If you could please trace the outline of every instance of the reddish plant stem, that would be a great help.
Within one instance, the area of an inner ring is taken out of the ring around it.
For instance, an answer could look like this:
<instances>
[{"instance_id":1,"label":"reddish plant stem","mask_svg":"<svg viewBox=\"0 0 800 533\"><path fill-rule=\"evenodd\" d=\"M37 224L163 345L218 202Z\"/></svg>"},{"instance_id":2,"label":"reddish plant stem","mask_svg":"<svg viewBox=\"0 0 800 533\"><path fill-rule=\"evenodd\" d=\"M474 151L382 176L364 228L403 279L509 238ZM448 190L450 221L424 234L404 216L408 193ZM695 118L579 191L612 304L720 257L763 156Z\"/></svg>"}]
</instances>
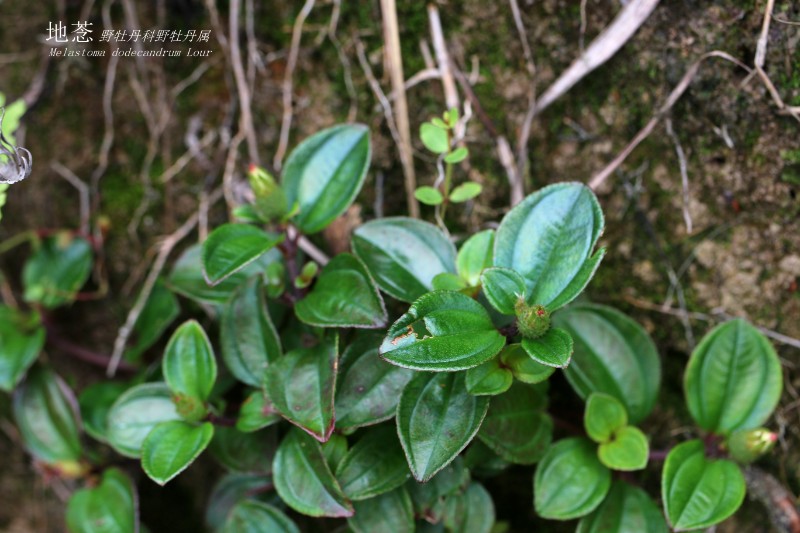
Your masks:
<instances>
[{"instance_id":1,"label":"reddish plant stem","mask_svg":"<svg viewBox=\"0 0 800 533\"><path fill-rule=\"evenodd\" d=\"M75 358L84 362L103 368L107 367L110 357L105 355L94 352L76 344L60 335L54 328L53 325L43 318L43 323L45 326L47 334L47 342L54 347ZM119 366L119 370L125 372L134 372L138 369L129 363L122 361Z\"/></svg>"}]
</instances>

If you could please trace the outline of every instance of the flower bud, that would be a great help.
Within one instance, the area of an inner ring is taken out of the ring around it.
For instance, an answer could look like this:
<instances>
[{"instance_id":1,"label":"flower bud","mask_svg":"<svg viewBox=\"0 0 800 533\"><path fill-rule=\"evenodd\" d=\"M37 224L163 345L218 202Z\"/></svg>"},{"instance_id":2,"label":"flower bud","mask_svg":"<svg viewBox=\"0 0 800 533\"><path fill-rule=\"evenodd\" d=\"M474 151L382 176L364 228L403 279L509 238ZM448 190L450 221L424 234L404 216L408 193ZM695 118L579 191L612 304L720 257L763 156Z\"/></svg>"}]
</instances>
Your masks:
<instances>
[{"instance_id":1,"label":"flower bud","mask_svg":"<svg viewBox=\"0 0 800 533\"><path fill-rule=\"evenodd\" d=\"M751 463L771 450L774 446L777 440L777 434L765 428L758 428L750 430L741 430L733 432L728 439L727 446L731 457L737 461L743 463Z\"/></svg>"},{"instance_id":2,"label":"flower bud","mask_svg":"<svg viewBox=\"0 0 800 533\"><path fill-rule=\"evenodd\" d=\"M525 338L534 339L542 336L550 329L550 314L543 305L537 304L533 305L529 305L521 295L515 305L515 309L517 320L517 327L519 331Z\"/></svg>"},{"instance_id":3,"label":"flower bud","mask_svg":"<svg viewBox=\"0 0 800 533\"><path fill-rule=\"evenodd\" d=\"M254 206L259 216L268 221L282 218L287 214L288 208L286 196L283 190L277 183L273 176L264 169L255 165L251 164L248 171L248 177L250 184L255 196L255 201Z\"/></svg>"}]
</instances>

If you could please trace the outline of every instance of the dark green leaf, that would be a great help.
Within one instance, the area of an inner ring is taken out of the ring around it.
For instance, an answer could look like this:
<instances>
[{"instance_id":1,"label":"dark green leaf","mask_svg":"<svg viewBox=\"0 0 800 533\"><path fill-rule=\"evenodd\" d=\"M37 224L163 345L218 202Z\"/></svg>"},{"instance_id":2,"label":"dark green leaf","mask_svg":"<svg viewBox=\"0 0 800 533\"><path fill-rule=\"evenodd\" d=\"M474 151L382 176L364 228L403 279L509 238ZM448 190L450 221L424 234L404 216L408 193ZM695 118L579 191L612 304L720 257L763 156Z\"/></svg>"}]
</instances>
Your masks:
<instances>
[{"instance_id":1,"label":"dark green leaf","mask_svg":"<svg viewBox=\"0 0 800 533\"><path fill-rule=\"evenodd\" d=\"M414 195L417 200L424 204L433 206L441 204L444 199L440 191L434 187L424 186L416 189Z\"/></svg>"},{"instance_id":2,"label":"dark green leaf","mask_svg":"<svg viewBox=\"0 0 800 533\"><path fill-rule=\"evenodd\" d=\"M705 457L703 441L692 440L674 447L668 455L663 469L661 486L666 514L674 531L686 531L708 527L721 522L733 514L742 504L745 494L745 482L739 467L733 462L726 460L709 460Z\"/></svg>"},{"instance_id":3,"label":"dark green leaf","mask_svg":"<svg viewBox=\"0 0 800 533\"><path fill-rule=\"evenodd\" d=\"M487 268L480 277L480 281L485 295L490 304L501 313L512 316L516 314L515 305L520 298L524 298L526 292L524 279L519 274L512 270L505 268Z\"/></svg>"},{"instance_id":4,"label":"dark green leaf","mask_svg":"<svg viewBox=\"0 0 800 533\"><path fill-rule=\"evenodd\" d=\"M533 339L523 338L521 342L522 347L532 359L542 364L559 368L564 368L569 365L573 351L573 340L569 333L561 329L552 327L543 336Z\"/></svg>"},{"instance_id":5,"label":"dark green leaf","mask_svg":"<svg viewBox=\"0 0 800 533\"><path fill-rule=\"evenodd\" d=\"M165 383L147 383L133 387L121 395L113 404L108 414L107 423L107 436L108 442L116 451L125 456L135 458L140 456L142 443L153 428L160 423L164 422L180 420L180 416L172 399L170 390Z\"/></svg>"},{"instance_id":6,"label":"dark green leaf","mask_svg":"<svg viewBox=\"0 0 800 533\"><path fill-rule=\"evenodd\" d=\"M42 367L34 367L28 372L27 377L13 393L13 411L24 446L37 460L64 471L74 473L83 454L80 439L80 416L77 402L73 393L60 377L50 370Z\"/></svg>"},{"instance_id":7,"label":"dark green leaf","mask_svg":"<svg viewBox=\"0 0 800 533\"><path fill-rule=\"evenodd\" d=\"M474 367L488 360L497 354L505 344L505 338L497 331L484 307L470 297L458 292L448 291L435 291L422 296L412 304L408 312L399 318L390 328L380 348L381 356L391 363L407 368L432 371L455 371Z\"/></svg>"},{"instance_id":8,"label":"dark green leaf","mask_svg":"<svg viewBox=\"0 0 800 533\"><path fill-rule=\"evenodd\" d=\"M261 283L257 280L252 280L241 287L233 296L223 311L220 321L220 339L222 358L228 368L237 379L251 386L258 387L262 386L267 366L282 355L280 340L267 310Z\"/></svg>"},{"instance_id":9,"label":"dark green leaf","mask_svg":"<svg viewBox=\"0 0 800 533\"><path fill-rule=\"evenodd\" d=\"M147 436L142 444L141 461L143 469L150 478L160 485L164 485L183 471L205 450L214 435L214 427L209 421L197 426L181 421L172 421L157 424Z\"/></svg>"},{"instance_id":10,"label":"dark green leaf","mask_svg":"<svg viewBox=\"0 0 800 533\"><path fill-rule=\"evenodd\" d=\"M449 140L447 130L429 123L423 123L420 127L420 138L427 149L436 154L442 154L448 152L449 148Z\"/></svg>"},{"instance_id":11,"label":"dark green leaf","mask_svg":"<svg viewBox=\"0 0 800 533\"><path fill-rule=\"evenodd\" d=\"M555 371L555 367L544 365L532 359L520 344L512 344L506 346L500 354L501 361L512 373L515 378L523 383L534 384L542 382L548 379Z\"/></svg>"},{"instance_id":12,"label":"dark green leaf","mask_svg":"<svg viewBox=\"0 0 800 533\"><path fill-rule=\"evenodd\" d=\"M594 443L584 438L571 438L559 441L550 448L537 466L534 478L534 502L536 513L545 518L560 520L567 520L587 515L600 505L609 490L611 479L610 471L598 461Z\"/></svg>"},{"instance_id":13,"label":"dark green leaf","mask_svg":"<svg viewBox=\"0 0 800 533\"><path fill-rule=\"evenodd\" d=\"M180 326L173 334L165 350L162 365L162 371L166 382L176 399L179 413L187 418L196 420L205 413L204 403L208 398L216 380L217 370L213 349L205 332L200 324L194 320L189 320Z\"/></svg>"},{"instance_id":14,"label":"dark green leaf","mask_svg":"<svg viewBox=\"0 0 800 533\"><path fill-rule=\"evenodd\" d=\"M371 159L369 129L363 124L347 124L326 129L306 139L291 152L284 167L282 180L289 205L299 204L299 213L293 220L301 231L308 234L315 233L323 229L350 206L363 185Z\"/></svg>"},{"instance_id":15,"label":"dark green leaf","mask_svg":"<svg viewBox=\"0 0 800 533\"><path fill-rule=\"evenodd\" d=\"M434 290L443 290L460 291L468 286L466 282L458 276L449 272L446 272L435 275L432 283Z\"/></svg>"},{"instance_id":16,"label":"dark green leaf","mask_svg":"<svg viewBox=\"0 0 800 533\"><path fill-rule=\"evenodd\" d=\"M449 201L453 203L463 203L479 195L482 191L482 187L480 184L473 182L467 182L459 185L453 189L449 196Z\"/></svg>"},{"instance_id":17,"label":"dark green leaf","mask_svg":"<svg viewBox=\"0 0 800 533\"><path fill-rule=\"evenodd\" d=\"M154 344L177 317L180 313L180 307L177 299L173 293L159 280L155 285L142 311L134 325L134 331L135 341L131 347L125 351L125 359L131 361L138 361L143 353Z\"/></svg>"},{"instance_id":18,"label":"dark green leaf","mask_svg":"<svg viewBox=\"0 0 800 533\"><path fill-rule=\"evenodd\" d=\"M271 477L259 474L225 474L214 487L206 505L205 520L212 531L219 531L223 527L233 507L242 501L263 499L267 493L265 489L272 488Z\"/></svg>"},{"instance_id":19,"label":"dark green leaf","mask_svg":"<svg viewBox=\"0 0 800 533\"><path fill-rule=\"evenodd\" d=\"M202 245L202 255L203 273L208 284L215 285L250 264L272 248L283 241L284 235L277 236L267 233L253 225L229 223L218 227L212 231Z\"/></svg>"},{"instance_id":20,"label":"dark green leaf","mask_svg":"<svg viewBox=\"0 0 800 533\"><path fill-rule=\"evenodd\" d=\"M80 393L78 400L85 431L94 438L106 443L107 427L107 417L112 405L123 392L128 388L128 384L112 381L99 381L89 386Z\"/></svg>"},{"instance_id":21,"label":"dark green leaf","mask_svg":"<svg viewBox=\"0 0 800 533\"><path fill-rule=\"evenodd\" d=\"M552 439L553 423L551 419L544 411L546 407L546 388L542 386L532 386L515 382L507 392L493 398L489 411L478 435L479 439L502 458L507 461L519 464L533 464L541 459Z\"/></svg>"},{"instance_id":22,"label":"dark green leaf","mask_svg":"<svg viewBox=\"0 0 800 533\"><path fill-rule=\"evenodd\" d=\"M329 468L318 442L298 429L293 429L283 440L276 454L273 467L275 488L284 502L296 511L311 516L347 517L353 515L353 506L344 494Z\"/></svg>"},{"instance_id":23,"label":"dark green leaf","mask_svg":"<svg viewBox=\"0 0 800 533\"><path fill-rule=\"evenodd\" d=\"M73 493L67 505L66 516L67 527L71 533L133 533L139 531L139 521L137 509L137 499L134 487L130 479L120 470L116 468L108 468L103 472L100 484L92 488L84 488Z\"/></svg>"},{"instance_id":24,"label":"dark green leaf","mask_svg":"<svg viewBox=\"0 0 800 533\"><path fill-rule=\"evenodd\" d=\"M495 357L476 367L468 369L465 376L467 390L474 395L495 395L500 394L508 390L513 381L513 376L510 370L501 365L499 357Z\"/></svg>"},{"instance_id":25,"label":"dark green leaf","mask_svg":"<svg viewBox=\"0 0 800 533\"><path fill-rule=\"evenodd\" d=\"M355 514L348 519L348 524L355 533L415 533L413 506L408 492L403 486L393 491L382 494L374 498L358 502L354 502Z\"/></svg>"},{"instance_id":26,"label":"dark green leaf","mask_svg":"<svg viewBox=\"0 0 800 533\"><path fill-rule=\"evenodd\" d=\"M592 393L587 400L584 416L584 426L589 437L597 443L604 443L609 441L613 436L615 431L627 425L628 423L628 417L624 405L614 397L603 393Z\"/></svg>"},{"instance_id":27,"label":"dark green leaf","mask_svg":"<svg viewBox=\"0 0 800 533\"><path fill-rule=\"evenodd\" d=\"M312 291L294 306L298 318L309 325L325 327L336 327L379 328L386 326L387 315L382 298L375 283L363 263L356 257L346 252L334 257L323 269Z\"/></svg>"},{"instance_id":28,"label":"dark green leaf","mask_svg":"<svg viewBox=\"0 0 800 533\"><path fill-rule=\"evenodd\" d=\"M409 480L405 486L408 490L414 505L415 514L433 518L440 519L443 509L444 498L464 489L470 482L470 472L461 456L457 456L450 464L436 474L428 482L420 483L413 479Z\"/></svg>"},{"instance_id":29,"label":"dark green leaf","mask_svg":"<svg viewBox=\"0 0 800 533\"><path fill-rule=\"evenodd\" d=\"M311 348L300 348L287 353L269 367L266 375L265 384L266 393L275 407L287 420L301 428L323 443L328 439L334 427L334 398L337 363L336 340L325 342Z\"/></svg>"},{"instance_id":30,"label":"dark green leaf","mask_svg":"<svg viewBox=\"0 0 800 533\"><path fill-rule=\"evenodd\" d=\"M10 393L19 383L28 369L36 360L44 345L45 339L45 330L41 326L38 316L26 316L13 308L0 304L0 389Z\"/></svg>"},{"instance_id":31,"label":"dark green leaf","mask_svg":"<svg viewBox=\"0 0 800 533\"><path fill-rule=\"evenodd\" d=\"M362 225L354 231L352 242L353 251L364 262L380 288L389 295L401 301L411 302L432 289L432 280L438 274L444 272L454 273L456 252L453 245L440 229L433 225L416 219L398 217L375 220Z\"/></svg>"},{"instance_id":32,"label":"dark green leaf","mask_svg":"<svg viewBox=\"0 0 800 533\"><path fill-rule=\"evenodd\" d=\"M394 417L400 394L413 375L412 371L389 364L378 356L378 346L382 337L369 334L358 339L345 350L342 357L335 399L336 426L339 431L351 431L359 427L375 424Z\"/></svg>"},{"instance_id":33,"label":"dark green leaf","mask_svg":"<svg viewBox=\"0 0 800 533\"><path fill-rule=\"evenodd\" d=\"M572 283L583 278L588 283L588 278L583 268L586 261L593 261L591 254L603 228L603 216L596 198L589 188L579 183L558 183L544 188L530 195L506 215L497 231L495 242L495 266L510 268L521 274L527 285L527 303L544 305L551 311L564 305L577 296L585 283Z\"/></svg>"},{"instance_id":34,"label":"dark green leaf","mask_svg":"<svg viewBox=\"0 0 800 533\"><path fill-rule=\"evenodd\" d=\"M467 282L471 286L477 286L480 282L481 273L486 269L492 266L493 262L493 252L495 231L490 229L479 232L471 236L461 247L458 252L456 260L456 268L459 276Z\"/></svg>"},{"instance_id":35,"label":"dark green leaf","mask_svg":"<svg viewBox=\"0 0 800 533\"><path fill-rule=\"evenodd\" d=\"M686 400L690 412L698 425L711 432L725 434L735 430L756 428L764 423L775 409L780 398L783 380L781 365L771 344L761 332L743 320L739 319L724 323L707 334L695 349L686 368L685 381Z\"/></svg>"},{"instance_id":36,"label":"dark green leaf","mask_svg":"<svg viewBox=\"0 0 800 533\"><path fill-rule=\"evenodd\" d=\"M394 425L380 425L368 431L349 451L337 467L336 476L345 494L354 501L364 500L390 491L404 484L410 474Z\"/></svg>"},{"instance_id":37,"label":"dark green leaf","mask_svg":"<svg viewBox=\"0 0 800 533\"><path fill-rule=\"evenodd\" d=\"M418 373L405 388L398 403L397 418L398 433L412 473L418 481L426 482L448 464L463 450L476 434L486 414L489 404L488 398L470 395L467 391L462 373Z\"/></svg>"},{"instance_id":38,"label":"dark green leaf","mask_svg":"<svg viewBox=\"0 0 800 533\"><path fill-rule=\"evenodd\" d=\"M574 354L570 365L565 371L565 375L575 391L584 399L594 392L602 392L613 396L625 405L631 423L636 424L645 418L651 411L658 395L661 376L660 358L653 342L645 330L630 318L610 307L595 305L581 305L571 307L554 315L554 323L569 332L574 341Z\"/></svg>"},{"instance_id":39,"label":"dark green leaf","mask_svg":"<svg viewBox=\"0 0 800 533\"><path fill-rule=\"evenodd\" d=\"M345 436L333 433L327 442L321 444L322 451L331 472L335 472L347 453L349 448L349 444Z\"/></svg>"},{"instance_id":40,"label":"dark green leaf","mask_svg":"<svg viewBox=\"0 0 800 533\"><path fill-rule=\"evenodd\" d=\"M239 415L236 422L236 427L239 431L247 433L255 431L273 424L277 422L281 419L280 415L275 412L274 408L261 390L257 390L250 393L240 408Z\"/></svg>"},{"instance_id":41,"label":"dark green leaf","mask_svg":"<svg viewBox=\"0 0 800 533\"><path fill-rule=\"evenodd\" d=\"M609 441L601 444L598 449L598 457L603 464L609 468L622 471L631 471L643 469L647 464L649 452L649 446L646 436L637 428L633 426L625 426L616 430Z\"/></svg>"},{"instance_id":42,"label":"dark green leaf","mask_svg":"<svg viewBox=\"0 0 800 533\"><path fill-rule=\"evenodd\" d=\"M276 432L270 429L246 433L230 427L218 426L209 447L209 451L220 464L230 471L263 473L270 474L277 444Z\"/></svg>"},{"instance_id":43,"label":"dark green leaf","mask_svg":"<svg viewBox=\"0 0 800 533\"><path fill-rule=\"evenodd\" d=\"M661 511L644 490L619 481L614 481L605 500L593 513L583 518L579 523L576 533L668 533L668 529Z\"/></svg>"},{"instance_id":44,"label":"dark green leaf","mask_svg":"<svg viewBox=\"0 0 800 533\"><path fill-rule=\"evenodd\" d=\"M465 147L458 147L449 154L445 156L444 161L447 163L454 164L459 163L466 159L469 154L469 150Z\"/></svg>"},{"instance_id":45,"label":"dark green leaf","mask_svg":"<svg viewBox=\"0 0 800 533\"><path fill-rule=\"evenodd\" d=\"M454 533L490 533L495 522L495 511L492 499L487 490L480 483L472 482L463 493L454 495L447 498L444 514L444 523L448 530Z\"/></svg>"},{"instance_id":46,"label":"dark green leaf","mask_svg":"<svg viewBox=\"0 0 800 533\"><path fill-rule=\"evenodd\" d=\"M474 440L467 449L464 455L464 462L468 469L477 476L484 478L492 477L499 474L509 467L510 463L500 457L485 444L480 440ZM480 439L480 431L478 436Z\"/></svg>"},{"instance_id":47,"label":"dark green leaf","mask_svg":"<svg viewBox=\"0 0 800 533\"><path fill-rule=\"evenodd\" d=\"M77 293L87 280L92 269L93 255L91 246L86 239L71 236L68 232L61 232L55 236L43 239L40 247L25 263L22 274L25 301L38 303L47 308L53 308L72 302Z\"/></svg>"},{"instance_id":48,"label":"dark green leaf","mask_svg":"<svg viewBox=\"0 0 800 533\"><path fill-rule=\"evenodd\" d=\"M271 505L261 502L249 500L244 500L234 506L222 529L222 533L299 533L297 526L281 511Z\"/></svg>"}]
</instances>

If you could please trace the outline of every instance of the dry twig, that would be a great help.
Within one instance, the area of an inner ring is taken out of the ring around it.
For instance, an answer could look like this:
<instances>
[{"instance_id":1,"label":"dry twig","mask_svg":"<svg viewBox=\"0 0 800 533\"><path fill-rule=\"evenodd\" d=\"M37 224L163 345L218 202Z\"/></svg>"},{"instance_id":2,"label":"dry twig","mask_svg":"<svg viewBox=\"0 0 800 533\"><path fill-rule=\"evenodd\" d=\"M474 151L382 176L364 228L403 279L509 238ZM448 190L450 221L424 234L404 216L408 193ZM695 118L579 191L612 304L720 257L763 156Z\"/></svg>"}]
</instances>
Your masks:
<instances>
[{"instance_id":1,"label":"dry twig","mask_svg":"<svg viewBox=\"0 0 800 533\"><path fill-rule=\"evenodd\" d=\"M687 234L691 234L693 230L692 218L689 209L690 202L687 165L685 154L678 137L673 130L671 118L667 118L665 122L667 134L672 139L679 162L679 168L681 176L682 188L682 195L683 203L682 208L683 216L686 227Z\"/></svg>"},{"instance_id":2,"label":"dry twig","mask_svg":"<svg viewBox=\"0 0 800 533\"><path fill-rule=\"evenodd\" d=\"M84 235L88 235L90 230L90 193L89 186L68 168L58 162L51 162L51 168L59 175L71 184L79 192L80 220L80 232Z\"/></svg>"}]
</instances>

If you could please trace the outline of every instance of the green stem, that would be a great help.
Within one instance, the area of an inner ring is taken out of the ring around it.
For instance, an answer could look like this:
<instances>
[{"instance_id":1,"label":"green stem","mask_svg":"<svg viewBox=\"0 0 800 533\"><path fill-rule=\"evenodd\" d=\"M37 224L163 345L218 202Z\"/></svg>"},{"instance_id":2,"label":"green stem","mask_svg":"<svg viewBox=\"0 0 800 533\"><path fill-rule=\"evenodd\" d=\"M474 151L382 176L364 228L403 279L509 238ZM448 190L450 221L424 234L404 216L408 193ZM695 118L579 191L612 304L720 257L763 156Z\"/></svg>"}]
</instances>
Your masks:
<instances>
[{"instance_id":1,"label":"green stem","mask_svg":"<svg viewBox=\"0 0 800 533\"><path fill-rule=\"evenodd\" d=\"M34 241L37 237L36 232L32 230L28 230L15 235L4 241L0 245L0 255L12 249L17 246L22 244L28 241Z\"/></svg>"},{"instance_id":2,"label":"green stem","mask_svg":"<svg viewBox=\"0 0 800 533\"><path fill-rule=\"evenodd\" d=\"M441 216L442 221L444 221L447 207L449 202L449 197L451 185L452 177L453 163L446 163L445 177L444 182L444 202L442 203Z\"/></svg>"}]
</instances>

